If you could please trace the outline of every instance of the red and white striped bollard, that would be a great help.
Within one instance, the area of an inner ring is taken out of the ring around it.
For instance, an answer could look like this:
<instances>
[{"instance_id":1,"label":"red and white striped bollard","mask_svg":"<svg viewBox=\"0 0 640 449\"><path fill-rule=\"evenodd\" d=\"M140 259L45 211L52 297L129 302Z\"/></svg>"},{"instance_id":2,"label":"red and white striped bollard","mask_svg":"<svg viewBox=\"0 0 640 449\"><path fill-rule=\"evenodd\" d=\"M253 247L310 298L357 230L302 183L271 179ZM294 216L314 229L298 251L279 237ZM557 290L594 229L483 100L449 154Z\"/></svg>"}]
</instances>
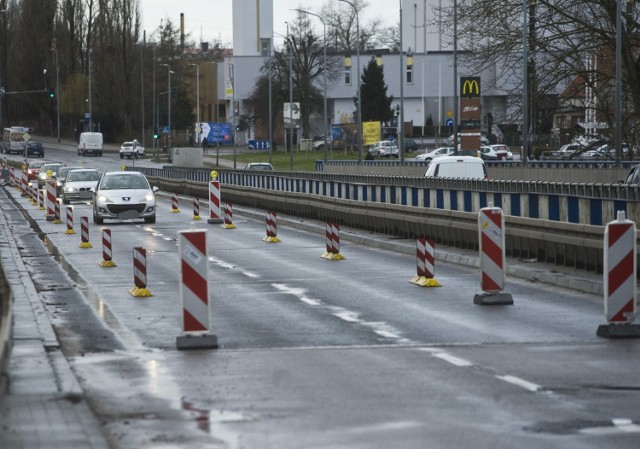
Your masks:
<instances>
[{"instance_id":1,"label":"red and white striped bollard","mask_svg":"<svg viewBox=\"0 0 640 449\"><path fill-rule=\"evenodd\" d=\"M224 215L224 224L220 227L227 229L234 229L237 227L233 224L232 219L232 204L228 202L226 202L223 209Z\"/></svg>"},{"instance_id":2,"label":"red and white striped bollard","mask_svg":"<svg viewBox=\"0 0 640 449\"><path fill-rule=\"evenodd\" d=\"M46 193L47 212L46 219L48 221L53 221L56 217L55 213L55 209L57 201L56 194L56 181L48 181L45 183Z\"/></svg>"},{"instance_id":3,"label":"red and white striped bollard","mask_svg":"<svg viewBox=\"0 0 640 449\"><path fill-rule=\"evenodd\" d=\"M320 257L331 260L343 260L344 258L340 253L340 228L339 224L335 223L327 223L325 235L326 239L326 251Z\"/></svg>"},{"instance_id":4,"label":"red and white striped bollard","mask_svg":"<svg viewBox=\"0 0 640 449\"><path fill-rule=\"evenodd\" d=\"M69 205L66 209L66 220L67 228L65 232L65 234L74 234L76 233L74 229L73 220L73 208Z\"/></svg>"},{"instance_id":5,"label":"red and white striped bollard","mask_svg":"<svg viewBox=\"0 0 640 449\"><path fill-rule=\"evenodd\" d=\"M183 334L177 337L177 349L218 348L217 337L209 333L210 329L210 305L208 289L208 261L206 235L206 231L181 231L178 235L179 253L181 257L180 282L180 293L183 309Z\"/></svg>"},{"instance_id":6,"label":"red and white striped bollard","mask_svg":"<svg viewBox=\"0 0 640 449\"><path fill-rule=\"evenodd\" d=\"M89 240L89 232L88 217L86 216L82 216L81 219L81 239L80 248L92 248L92 246Z\"/></svg>"},{"instance_id":7,"label":"red and white striped bollard","mask_svg":"<svg viewBox=\"0 0 640 449\"><path fill-rule=\"evenodd\" d=\"M134 287L128 291L133 297L149 297L154 295L147 289L147 268L146 249L141 247L133 247L133 261Z\"/></svg>"},{"instance_id":8,"label":"red and white striped bollard","mask_svg":"<svg viewBox=\"0 0 640 449\"><path fill-rule=\"evenodd\" d=\"M180 211L178 207L178 197L177 193L173 193L172 196L172 206L171 213L179 213Z\"/></svg>"},{"instance_id":9,"label":"red and white striped bollard","mask_svg":"<svg viewBox=\"0 0 640 449\"><path fill-rule=\"evenodd\" d=\"M281 241L277 236L277 220L276 213L272 211L268 211L265 215L266 227L266 236L263 241L271 243L276 243Z\"/></svg>"},{"instance_id":10,"label":"red and white striped bollard","mask_svg":"<svg viewBox=\"0 0 640 449\"><path fill-rule=\"evenodd\" d=\"M102 267L114 267L117 265L113 261L112 247L111 230L105 227L102 232L102 252L103 258L99 264Z\"/></svg>"},{"instance_id":11,"label":"red and white striped bollard","mask_svg":"<svg viewBox=\"0 0 640 449\"><path fill-rule=\"evenodd\" d=\"M208 223L212 224L215 223L222 223L223 221L221 214L221 204L220 200L221 194L219 181L214 180L209 182L209 216Z\"/></svg>"},{"instance_id":12,"label":"red and white striped bollard","mask_svg":"<svg viewBox=\"0 0 640 449\"><path fill-rule=\"evenodd\" d=\"M193 199L193 215L192 219L195 220L201 220L200 211L200 202L199 198L194 196Z\"/></svg>"},{"instance_id":13,"label":"red and white striped bollard","mask_svg":"<svg viewBox=\"0 0 640 449\"><path fill-rule=\"evenodd\" d=\"M411 279L412 283L425 287L439 287L442 285L434 278L435 256L435 241L424 238L417 238L416 244L417 276Z\"/></svg>"}]
</instances>

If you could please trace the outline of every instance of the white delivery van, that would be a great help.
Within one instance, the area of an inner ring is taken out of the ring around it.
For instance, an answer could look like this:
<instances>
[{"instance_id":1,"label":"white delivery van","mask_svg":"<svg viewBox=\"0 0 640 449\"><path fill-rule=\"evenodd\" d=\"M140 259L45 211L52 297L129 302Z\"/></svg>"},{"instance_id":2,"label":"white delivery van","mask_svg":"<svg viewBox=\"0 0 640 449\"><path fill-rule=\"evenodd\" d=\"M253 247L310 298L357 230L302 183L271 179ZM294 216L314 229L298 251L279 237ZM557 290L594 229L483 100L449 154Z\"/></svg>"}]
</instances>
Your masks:
<instances>
[{"instance_id":1,"label":"white delivery van","mask_svg":"<svg viewBox=\"0 0 640 449\"><path fill-rule=\"evenodd\" d=\"M12 127L10 128L5 128L2 133L2 142L0 148L0 152L9 154L10 153L24 153L26 148L27 144L26 140L24 138L26 129L21 127Z\"/></svg>"},{"instance_id":2,"label":"white delivery van","mask_svg":"<svg viewBox=\"0 0 640 449\"><path fill-rule=\"evenodd\" d=\"M84 156L88 154L93 154L97 156L102 156L103 150L103 137L102 133L96 132L84 132L80 134L78 145L78 155Z\"/></svg>"},{"instance_id":3,"label":"white delivery van","mask_svg":"<svg viewBox=\"0 0 640 449\"><path fill-rule=\"evenodd\" d=\"M452 178L475 179L487 179L487 172L484 162L480 157L466 156L444 156L433 159L426 171L425 177L432 178Z\"/></svg>"}]
</instances>

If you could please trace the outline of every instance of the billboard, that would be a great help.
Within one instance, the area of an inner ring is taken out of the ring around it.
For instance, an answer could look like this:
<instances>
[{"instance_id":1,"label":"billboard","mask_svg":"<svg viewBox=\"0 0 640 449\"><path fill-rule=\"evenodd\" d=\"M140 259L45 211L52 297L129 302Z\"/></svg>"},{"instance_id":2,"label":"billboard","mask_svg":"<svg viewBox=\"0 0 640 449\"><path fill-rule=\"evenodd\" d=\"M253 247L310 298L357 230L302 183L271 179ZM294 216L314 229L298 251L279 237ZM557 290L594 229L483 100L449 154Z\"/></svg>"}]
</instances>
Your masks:
<instances>
[{"instance_id":1,"label":"billboard","mask_svg":"<svg viewBox=\"0 0 640 449\"><path fill-rule=\"evenodd\" d=\"M232 131L231 124L227 123L204 122L199 124L200 125L201 133L199 139L200 142L206 137L209 144L215 143L224 144L233 144L232 135Z\"/></svg>"},{"instance_id":2,"label":"billboard","mask_svg":"<svg viewBox=\"0 0 640 449\"><path fill-rule=\"evenodd\" d=\"M381 123L372 121L370 122L362 122L363 134L363 145L372 145L380 140L381 132Z\"/></svg>"}]
</instances>

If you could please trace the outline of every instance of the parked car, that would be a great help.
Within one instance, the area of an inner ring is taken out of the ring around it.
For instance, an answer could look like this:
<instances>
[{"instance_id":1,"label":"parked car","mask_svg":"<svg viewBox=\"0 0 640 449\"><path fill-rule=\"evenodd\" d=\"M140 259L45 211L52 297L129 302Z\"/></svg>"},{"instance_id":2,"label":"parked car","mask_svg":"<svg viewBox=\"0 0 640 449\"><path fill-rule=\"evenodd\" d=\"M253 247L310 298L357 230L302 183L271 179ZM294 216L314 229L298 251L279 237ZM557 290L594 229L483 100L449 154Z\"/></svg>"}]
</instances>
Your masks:
<instances>
[{"instance_id":1,"label":"parked car","mask_svg":"<svg viewBox=\"0 0 640 449\"><path fill-rule=\"evenodd\" d=\"M42 143L30 140L28 140L25 152L25 157L36 156L42 158L44 157L44 148L42 144Z\"/></svg>"},{"instance_id":2,"label":"parked car","mask_svg":"<svg viewBox=\"0 0 640 449\"><path fill-rule=\"evenodd\" d=\"M418 154L415 158L416 161L430 161L437 157L445 156L453 154L453 147L440 147L433 150L420 154Z\"/></svg>"},{"instance_id":3,"label":"parked car","mask_svg":"<svg viewBox=\"0 0 640 449\"><path fill-rule=\"evenodd\" d=\"M252 163L248 163L245 167L246 170L265 171L272 171L274 170L272 164L267 162L254 162Z\"/></svg>"},{"instance_id":4,"label":"parked car","mask_svg":"<svg viewBox=\"0 0 640 449\"><path fill-rule=\"evenodd\" d=\"M50 180L55 179L58 171L63 165L62 163L44 163L41 167L38 174L38 188L40 189L44 188L46 182Z\"/></svg>"},{"instance_id":5,"label":"parked car","mask_svg":"<svg viewBox=\"0 0 640 449\"><path fill-rule=\"evenodd\" d=\"M416 142L412 139L405 139L404 142L404 151L407 153L411 153L417 150L418 147Z\"/></svg>"},{"instance_id":6,"label":"parked car","mask_svg":"<svg viewBox=\"0 0 640 449\"><path fill-rule=\"evenodd\" d=\"M489 146L496 152L498 161L499 160L513 160L513 155L510 149L507 145L503 144L497 144Z\"/></svg>"},{"instance_id":7,"label":"parked car","mask_svg":"<svg viewBox=\"0 0 640 449\"><path fill-rule=\"evenodd\" d=\"M101 174L97 169L87 169L83 168L69 170L66 175L66 181L65 181L61 196L63 204L68 204L72 201L90 200L100 178Z\"/></svg>"},{"instance_id":8,"label":"parked car","mask_svg":"<svg viewBox=\"0 0 640 449\"><path fill-rule=\"evenodd\" d=\"M137 140L127 141L122 143L119 153L120 159L122 159L126 157L130 159L143 157L145 154L145 149L139 144Z\"/></svg>"},{"instance_id":9,"label":"parked car","mask_svg":"<svg viewBox=\"0 0 640 449\"><path fill-rule=\"evenodd\" d=\"M157 186L151 187L146 177L141 172L127 171L114 171L103 173L95 189L93 196L93 222L101 225L105 219L127 220L132 219L143 219L147 223L156 223L156 203L155 192L159 190Z\"/></svg>"},{"instance_id":10,"label":"parked car","mask_svg":"<svg viewBox=\"0 0 640 449\"><path fill-rule=\"evenodd\" d=\"M425 177L432 178L453 178L476 179L487 179L487 173L484 161L480 158L472 156L443 156L432 161L425 173Z\"/></svg>"},{"instance_id":11,"label":"parked car","mask_svg":"<svg viewBox=\"0 0 640 449\"><path fill-rule=\"evenodd\" d=\"M61 198L62 195L63 187L65 183L67 174L71 170L85 168L78 166L64 166L60 168L57 173L55 177L56 181L56 195Z\"/></svg>"},{"instance_id":12,"label":"parked car","mask_svg":"<svg viewBox=\"0 0 640 449\"><path fill-rule=\"evenodd\" d=\"M27 175L28 181L36 180L38 176L41 166L45 163L41 161L30 161L27 167Z\"/></svg>"},{"instance_id":13,"label":"parked car","mask_svg":"<svg viewBox=\"0 0 640 449\"><path fill-rule=\"evenodd\" d=\"M399 150L397 145L395 141L388 141L379 141L372 145L368 152L373 156L382 157L399 157Z\"/></svg>"}]
</instances>

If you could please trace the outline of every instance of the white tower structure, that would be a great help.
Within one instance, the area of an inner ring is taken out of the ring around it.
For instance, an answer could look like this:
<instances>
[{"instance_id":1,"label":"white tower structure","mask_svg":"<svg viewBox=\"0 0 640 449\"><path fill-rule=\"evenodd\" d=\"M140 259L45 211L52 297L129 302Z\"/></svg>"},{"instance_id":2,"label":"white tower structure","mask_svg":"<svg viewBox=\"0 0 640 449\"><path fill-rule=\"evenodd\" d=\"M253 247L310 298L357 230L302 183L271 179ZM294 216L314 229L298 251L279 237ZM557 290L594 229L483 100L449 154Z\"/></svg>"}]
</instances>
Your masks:
<instances>
[{"instance_id":1,"label":"white tower structure","mask_svg":"<svg viewBox=\"0 0 640 449\"><path fill-rule=\"evenodd\" d=\"M233 0L232 8L233 14L233 46L234 56L266 56L268 53L269 46L273 33L273 0Z\"/></svg>"}]
</instances>

